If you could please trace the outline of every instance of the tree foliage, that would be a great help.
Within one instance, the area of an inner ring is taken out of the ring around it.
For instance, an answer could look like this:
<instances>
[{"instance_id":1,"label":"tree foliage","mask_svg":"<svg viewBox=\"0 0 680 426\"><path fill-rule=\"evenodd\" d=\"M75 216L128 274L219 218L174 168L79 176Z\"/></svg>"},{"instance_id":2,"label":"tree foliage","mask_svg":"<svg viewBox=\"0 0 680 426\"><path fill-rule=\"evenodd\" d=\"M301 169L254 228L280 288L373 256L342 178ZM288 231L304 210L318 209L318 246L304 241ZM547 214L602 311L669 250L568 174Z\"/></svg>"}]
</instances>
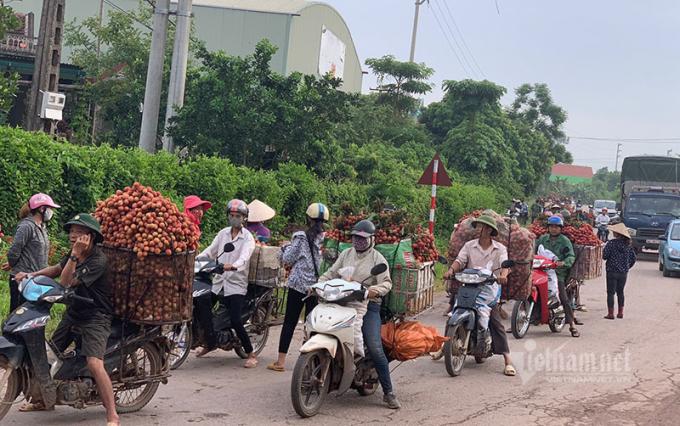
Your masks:
<instances>
[{"instance_id":1,"label":"tree foliage","mask_svg":"<svg viewBox=\"0 0 680 426\"><path fill-rule=\"evenodd\" d=\"M18 88L18 83L19 77L18 73L6 73L0 73L0 124L6 123L7 115L13 106ZM0 8L0 40L4 39L7 32L14 30L20 27L21 23L14 13L11 7L2 5Z\"/></svg>"},{"instance_id":2,"label":"tree foliage","mask_svg":"<svg viewBox=\"0 0 680 426\"><path fill-rule=\"evenodd\" d=\"M423 63L405 62L399 61L392 55L387 55L380 58L369 58L365 62L377 77L378 83L378 101L391 106L397 112L403 115L413 113L418 109L419 101L416 97L428 93L432 90L432 85L426 81L434 74L434 70L428 67Z\"/></svg>"}]
</instances>

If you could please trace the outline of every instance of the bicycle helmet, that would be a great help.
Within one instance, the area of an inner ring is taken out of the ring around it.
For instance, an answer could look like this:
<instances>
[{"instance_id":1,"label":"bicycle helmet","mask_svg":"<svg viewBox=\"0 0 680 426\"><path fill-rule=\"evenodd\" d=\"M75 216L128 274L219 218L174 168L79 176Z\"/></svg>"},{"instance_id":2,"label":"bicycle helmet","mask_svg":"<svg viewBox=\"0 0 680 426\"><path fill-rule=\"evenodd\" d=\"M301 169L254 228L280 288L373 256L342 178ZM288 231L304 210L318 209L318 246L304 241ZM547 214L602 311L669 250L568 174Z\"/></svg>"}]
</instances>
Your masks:
<instances>
[{"instance_id":1,"label":"bicycle helmet","mask_svg":"<svg viewBox=\"0 0 680 426\"><path fill-rule=\"evenodd\" d=\"M227 213L238 213L247 218L249 212L247 204L243 201L238 199L233 199L227 203Z\"/></svg>"},{"instance_id":2,"label":"bicycle helmet","mask_svg":"<svg viewBox=\"0 0 680 426\"><path fill-rule=\"evenodd\" d=\"M309 205L306 211L306 215L313 220L321 220L325 222L329 221L330 217L330 212L326 205L319 203L313 203Z\"/></svg>"},{"instance_id":3,"label":"bicycle helmet","mask_svg":"<svg viewBox=\"0 0 680 426\"><path fill-rule=\"evenodd\" d=\"M367 238L371 237L375 234L376 230L375 225L369 220L362 220L355 224L351 232L351 235L355 235L360 237Z\"/></svg>"},{"instance_id":4,"label":"bicycle helmet","mask_svg":"<svg viewBox=\"0 0 680 426\"><path fill-rule=\"evenodd\" d=\"M550 216L547 221L548 226L554 225L562 227L564 226L564 222L562 218L560 216L554 215L552 216Z\"/></svg>"}]
</instances>

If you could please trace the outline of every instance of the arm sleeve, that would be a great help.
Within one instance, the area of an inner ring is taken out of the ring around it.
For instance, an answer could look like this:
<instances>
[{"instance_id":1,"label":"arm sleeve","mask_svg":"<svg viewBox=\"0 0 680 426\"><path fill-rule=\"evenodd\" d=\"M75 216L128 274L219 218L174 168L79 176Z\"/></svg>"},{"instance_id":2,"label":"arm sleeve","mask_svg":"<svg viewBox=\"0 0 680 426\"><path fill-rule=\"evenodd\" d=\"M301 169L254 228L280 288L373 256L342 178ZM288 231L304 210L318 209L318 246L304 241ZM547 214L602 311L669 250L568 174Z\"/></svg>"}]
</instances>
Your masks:
<instances>
[{"instance_id":1,"label":"arm sleeve","mask_svg":"<svg viewBox=\"0 0 680 426\"><path fill-rule=\"evenodd\" d=\"M32 233L31 228L24 223L19 225L16 231L12 244L9 249L7 253L7 259L10 266L14 267L19 260L24 247L30 240Z\"/></svg>"},{"instance_id":2,"label":"arm sleeve","mask_svg":"<svg viewBox=\"0 0 680 426\"><path fill-rule=\"evenodd\" d=\"M206 257L210 259L216 259L218 252L218 242L220 238L221 232L219 232L215 237L210 245L203 250L199 255L198 257L200 258L202 257Z\"/></svg>"},{"instance_id":3,"label":"arm sleeve","mask_svg":"<svg viewBox=\"0 0 680 426\"><path fill-rule=\"evenodd\" d=\"M244 243L241 247L241 251L239 257L232 265L239 271L245 270L248 263L255 249L255 242L254 238L251 233L247 232L245 234L245 239Z\"/></svg>"},{"instance_id":4,"label":"arm sleeve","mask_svg":"<svg viewBox=\"0 0 680 426\"><path fill-rule=\"evenodd\" d=\"M330 280L339 277L338 270L344 266L346 256L349 250L344 250L340 255L334 264L319 278L319 282L329 281Z\"/></svg>"},{"instance_id":5,"label":"arm sleeve","mask_svg":"<svg viewBox=\"0 0 680 426\"><path fill-rule=\"evenodd\" d=\"M293 241L282 249L280 258L283 264L289 266L293 266L299 258L303 243L307 243L306 239L299 236L293 239Z\"/></svg>"},{"instance_id":6,"label":"arm sleeve","mask_svg":"<svg viewBox=\"0 0 680 426\"><path fill-rule=\"evenodd\" d=\"M608 260L611 254L611 246L609 242L607 242L603 250L603 260Z\"/></svg>"},{"instance_id":7,"label":"arm sleeve","mask_svg":"<svg viewBox=\"0 0 680 426\"><path fill-rule=\"evenodd\" d=\"M499 267L501 263L507 260L508 260L508 253L507 248L503 245L501 243L501 248L499 258Z\"/></svg>"},{"instance_id":8,"label":"arm sleeve","mask_svg":"<svg viewBox=\"0 0 680 426\"><path fill-rule=\"evenodd\" d=\"M385 272L375 277L377 284L371 287L371 289L376 291L380 297L387 295L390 291L392 287L392 282L388 268ZM374 259L376 265L382 263L388 264L384 257L379 252L375 251Z\"/></svg>"},{"instance_id":9,"label":"arm sleeve","mask_svg":"<svg viewBox=\"0 0 680 426\"><path fill-rule=\"evenodd\" d=\"M458 261L461 265L463 269L466 267L469 259L469 250L467 242L462 248L459 253L455 261Z\"/></svg>"},{"instance_id":10,"label":"arm sleeve","mask_svg":"<svg viewBox=\"0 0 680 426\"><path fill-rule=\"evenodd\" d=\"M636 263L637 259L636 253L634 249L631 247L629 247L629 258L628 260L629 264L629 268L630 268Z\"/></svg>"},{"instance_id":11,"label":"arm sleeve","mask_svg":"<svg viewBox=\"0 0 680 426\"><path fill-rule=\"evenodd\" d=\"M569 249L569 253L567 255L563 260L564 264L564 268L571 268L575 262L576 258L572 243L565 236L564 238L564 247L566 247Z\"/></svg>"}]
</instances>

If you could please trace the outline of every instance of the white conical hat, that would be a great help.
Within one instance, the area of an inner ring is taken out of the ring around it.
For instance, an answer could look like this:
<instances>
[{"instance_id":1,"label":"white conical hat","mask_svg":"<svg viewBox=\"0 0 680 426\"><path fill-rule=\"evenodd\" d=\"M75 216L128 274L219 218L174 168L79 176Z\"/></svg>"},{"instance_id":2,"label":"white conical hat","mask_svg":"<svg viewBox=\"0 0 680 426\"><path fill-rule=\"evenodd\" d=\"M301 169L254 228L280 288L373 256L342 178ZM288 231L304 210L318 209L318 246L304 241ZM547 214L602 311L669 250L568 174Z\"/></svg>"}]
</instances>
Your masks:
<instances>
[{"instance_id":1,"label":"white conical hat","mask_svg":"<svg viewBox=\"0 0 680 426\"><path fill-rule=\"evenodd\" d=\"M263 222L272 219L276 214L275 210L270 207L262 201L255 199L248 205L249 213L248 218L248 222Z\"/></svg>"}]
</instances>

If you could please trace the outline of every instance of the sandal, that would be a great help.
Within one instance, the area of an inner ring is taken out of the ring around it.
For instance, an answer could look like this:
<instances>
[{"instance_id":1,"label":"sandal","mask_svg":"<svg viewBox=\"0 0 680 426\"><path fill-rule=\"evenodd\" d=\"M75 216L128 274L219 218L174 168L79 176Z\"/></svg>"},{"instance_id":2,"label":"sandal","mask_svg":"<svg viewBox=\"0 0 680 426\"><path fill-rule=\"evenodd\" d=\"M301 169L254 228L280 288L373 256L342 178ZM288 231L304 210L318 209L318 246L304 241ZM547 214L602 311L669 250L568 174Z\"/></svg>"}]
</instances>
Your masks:
<instances>
[{"instance_id":1,"label":"sandal","mask_svg":"<svg viewBox=\"0 0 680 426\"><path fill-rule=\"evenodd\" d=\"M574 323L577 325L584 325L584 323L578 319L574 318Z\"/></svg>"},{"instance_id":2,"label":"sandal","mask_svg":"<svg viewBox=\"0 0 680 426\"><path fill-rule=\"evenodd\" d=\"M203 347L200 352L196 355L197 358L201 358L208 354L209 353L215 350L217 348L212 348Z\"/></svg>"},{"instance_id":3,"label":"sandal","mask_svg":"<svg viewBox=\"0 0 680 426\"><path fill-rule=\"evenodd\" d=\"M255 358L248 358L244 365L244 368L254 368L257 366L258 362L259 361Z\"/></svg>"},{"instance_id":4,"label":"sandal","mask_svg":"<svg viewBox=\"0 0 680 426\"><path fill-rule=\"evenodd\" d=\"M513 365L509 364L510 365L506 365L504 371L504 375L508 376L512 376L511 377L516 375L516 371Z\"/></svg>"},{"instance_id":5,"label":"sandal","mask_svg":"<svg viewBox=\"0 0 680 426\"><path fill-rule=\"evenodd\" d=\"M284 366L282 366L276 362L272 362L266 367L269 371L270 370L278 372L284 372L285 370Z\"/></svg>"},{"instance_id":6,"label":"sandal","mask_svg":"<svg viewBox=\"0 0 680 426\"><path fill-rule=\"evenodd\" d=\"M580 337L580 334L578 330L574 327L570 327L570 330L571 336L576 338Z\"/></svg>"},{"instance_id":7,"label":"sandal","mask_svg":"<svg viewBox=\"0 0 680 426\"><path fill-rule=\"evenodd\" d=\"M27 403L21 406L19 409L20 412L24 412L45 411L50 411L54 410L54 407L50 408L52 409L47 409L42 402L38 402L34 403Z\"/></svg>"}]
</instances>

